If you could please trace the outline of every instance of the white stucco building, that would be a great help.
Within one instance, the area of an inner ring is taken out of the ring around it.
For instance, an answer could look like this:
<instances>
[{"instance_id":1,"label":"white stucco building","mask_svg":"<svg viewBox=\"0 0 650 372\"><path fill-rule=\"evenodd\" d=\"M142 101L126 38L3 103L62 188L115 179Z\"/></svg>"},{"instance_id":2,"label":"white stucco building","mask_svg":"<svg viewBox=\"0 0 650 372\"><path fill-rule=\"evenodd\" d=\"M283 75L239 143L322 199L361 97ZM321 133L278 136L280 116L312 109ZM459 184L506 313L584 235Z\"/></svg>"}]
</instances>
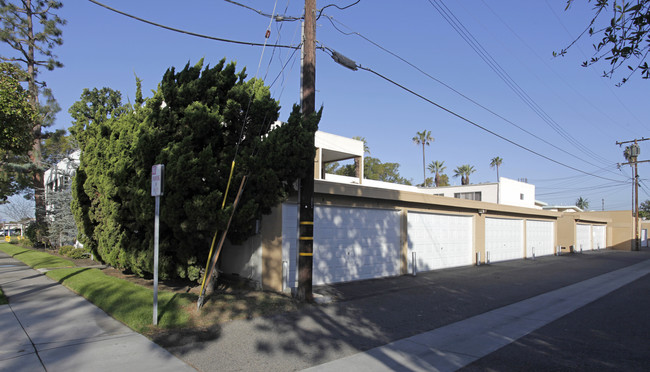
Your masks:
<instances>
[{"instance_id":1,"label":"white stucco building","mask_svg":"<svg viewBox=\"0 0 650 372\"><path fill-rule=\"evenodd\" d=\"M63 187L70 186L71 180L80 164L80 160L81 150L76 150L68 156L52 167L44 172L44 183L46 191L46 204L47 202L47 191L56 191Z\"/></svg>"}]
</instances>

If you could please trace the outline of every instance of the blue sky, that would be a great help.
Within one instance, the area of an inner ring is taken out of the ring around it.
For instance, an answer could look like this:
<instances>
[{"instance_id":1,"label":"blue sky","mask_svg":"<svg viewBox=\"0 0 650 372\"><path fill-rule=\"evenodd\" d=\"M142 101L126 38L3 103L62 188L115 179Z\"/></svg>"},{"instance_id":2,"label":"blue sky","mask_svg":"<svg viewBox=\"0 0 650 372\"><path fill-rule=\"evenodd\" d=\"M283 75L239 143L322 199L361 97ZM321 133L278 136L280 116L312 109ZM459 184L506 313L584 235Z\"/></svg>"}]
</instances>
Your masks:
<instances>
[{"instance_id":1,"label":"blue sky","mask_svg":"<svg viewBox=\"0 0 650 372\"><path fill-rule=\"evenodd\" d=\"M624 161L621 149L615 142L648 136L646 81L637 75L621 87L614 86L623 75L610 79L600 77L607 64L584 69L580 64L591 56L593 39L585 37L565 57L553 58L552 53L568 45L587 25L592 14L591 6L580 0L565 12L565 0L513 1L466 0L452 1L402 1L364 0L344 11L329 6L317 23L318 42L436 102L440 105L520 145L574 169L552 162L496 137L412 95L365 70L351 71L335 63L326 52L317 51L317 105L324 107L320 130L340 135L365 137L373 157L400 164L401 175L418 183L422 183L422 149L411 141L416 132L429 129L436 140L426 148L426 161L444 160L452 185L461 181L452 177L454 167L470 163L478 170L470 176L471 183L495 182L497 173L489 167L490 159L498 155L504 160L499 175L513 179L525 178L537 186L537 199L552 204L574 204L578 197L588 198L591 208L612 210L631 209L631 172L628 165L618 170L615 163ZM39 75L53 91L63 110L57 115L56 128L70 127L69 107L78 99L84 88L108 87L121 91L125 100L135 100L135 74L143 80L144 94L150 96L166 69L172 66L179 68L202 59L213 65L223 58L236 61L239 68L246 67L249 77L264 78L268 86L279 75L271 90L282 106L281 119L286 119L293 104L299 102L299 53L292 55L292 50L243 46L203 39L158 28L120 15L87 1L66 1L59 13L68 23L63 29L64 44L54 50L66 67ZM300 39L300 22L274 22L250 10L220 0L162 1L102 0L104 4L157 23L215 37L262 43L270 23L270 43L297 45ZM443 4L484 49L520 90L519 96L491 69L430 3ZM240 1L264 12L301 16L304 3L300 1ZM344 35L331 24L346 32L357 32L509 121L501 119L357 35ZM647 188L641 187L640 200L649 199ZM641 159L645 159L647 145L641 143ZM330 0L341 7L354 2ZM648 166L638 166L642 180ZM528 105L519 97L522 93L528 97ZM318 8L331 3L318 1ZM605 178L586 175L578 170Z\"/></svg>"}]
</instances>

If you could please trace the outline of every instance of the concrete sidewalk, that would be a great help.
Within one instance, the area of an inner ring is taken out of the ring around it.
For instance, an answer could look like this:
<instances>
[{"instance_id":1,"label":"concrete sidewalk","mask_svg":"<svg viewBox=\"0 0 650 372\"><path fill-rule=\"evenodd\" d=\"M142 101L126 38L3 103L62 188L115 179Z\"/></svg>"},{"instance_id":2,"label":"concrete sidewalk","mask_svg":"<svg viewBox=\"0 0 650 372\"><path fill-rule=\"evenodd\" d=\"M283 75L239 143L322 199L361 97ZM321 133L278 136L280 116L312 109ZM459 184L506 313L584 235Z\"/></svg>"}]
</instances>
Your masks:
<instances>
[{"instance_id":1,"label":"concrete sidewalk","mask_svg":"<svg viewBox=\"0 0 650 372\"><path fill-rule=\"evenodd\" d=\"M142 371L194 371L194 369L145 337L135 332L86 300L54 281L0 251L0 286L9 301L9 305L0 305L0 371Z\"/></svg>"},{"instance_id":2,"label":"concrete sidewalk","mask_svg":"<svg viewBox=\"0 0 650 372\"><path fill-rule=\"evenodd\" d=\"M650 273L650 259L637 264L617 270L500 308L427 332L403 339L372 349L310 368L305 371L455 371L566 315Z\"/></svg>"}]
</instances>

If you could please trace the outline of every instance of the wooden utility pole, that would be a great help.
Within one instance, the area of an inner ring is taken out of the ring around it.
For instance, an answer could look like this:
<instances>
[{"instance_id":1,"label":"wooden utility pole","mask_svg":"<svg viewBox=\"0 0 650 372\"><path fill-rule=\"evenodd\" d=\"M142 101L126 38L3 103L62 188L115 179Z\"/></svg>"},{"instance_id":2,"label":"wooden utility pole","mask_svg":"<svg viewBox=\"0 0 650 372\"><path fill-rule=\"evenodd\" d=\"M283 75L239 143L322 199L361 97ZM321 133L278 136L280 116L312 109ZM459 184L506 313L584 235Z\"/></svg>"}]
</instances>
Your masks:
<instances>
[{"instance_id":1,"label":"wooden utility pole","mask_svg":"<svg viewBox=\"0 0 650 372\"><path fill-rule=\"evenodd\" d=\"M634 235L634 241L632 247L633 251L640 251L639 222L639 214L638 191L638 185L639 181L638 174L638 163L648 162L650 160L640 161L636 160L640 154L640 149L638 145L638 141L645 141L650 139L646 138L639 139L635 139L630 141L616 142L619 146L626 143L633 143L633 145L629 146L629 162L618 165L624 165L629 164L634 166L633 195Z\"/></svg>"},{"instance_id":2,"label":"wooden utility pole","mask_svg":"<svg viewBox=\"0 0 650 372\"><path fill-rule=\"evenodd\" d=\"M299 300L309 302L313 301L312 285L314 213L313 203L314 183L314 162L311 158L305 177L300 180L299 195L299 217L298 268L299 274L297 296ZM315 111L315 62L316 0L305 0L301 73L301 109L303 120L307 120ZM314 147L314 140L312 136L310 149Z\"/></svg>"}]
</instances>

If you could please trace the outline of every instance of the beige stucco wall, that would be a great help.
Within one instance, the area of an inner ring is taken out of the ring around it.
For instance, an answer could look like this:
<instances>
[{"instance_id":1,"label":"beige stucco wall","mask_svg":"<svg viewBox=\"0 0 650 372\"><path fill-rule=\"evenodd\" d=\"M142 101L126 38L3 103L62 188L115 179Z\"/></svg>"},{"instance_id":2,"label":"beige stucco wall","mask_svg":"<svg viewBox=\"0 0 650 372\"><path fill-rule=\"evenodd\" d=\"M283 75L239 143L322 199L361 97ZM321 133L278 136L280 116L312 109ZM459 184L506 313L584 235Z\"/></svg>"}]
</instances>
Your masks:
<instances>
[{"instance_id":1,"label":"beige stucco wall","mask_svg":"<svg viewBox=\"0 0 650 372\"><path fill-rule=\"evenodd\" d=\"M282 291L282 207L278 206L273 209L271 214L263 218L260 232L262 236L262 273L261 277L262 287L267 290Z\"/></svg>"},{"instance_id":2,"label":"beige stucco wall","mask_svg":"<svg viewBox=\"0 0 650 372\"><path fill-rule=\"evenodd\" d=\"M634 219L631 210L626 210L624 211L599 211L578 213L579 215L586 219L590 218L607 221L607 240L608 248L619 250L631 250L633 241L634 229Z\"/></svg>"},{"instance_id":3,"label":"beige stucco wall","mask_svg":"<svg viewBox=\"0 0 650 372\"><path fill-rule=\"evenodd\" d=\"M596 224L607 224L607 244L609 248L629 250L631 246L632 228L633 221L630 211L565 213L466 200L442 197L406 191L382 189L360 185L334 183L324 180L315 180L314 205L328 205L399 210L401 214L401 225L400 272L407 275L408 229L407 218L409 211L466 215L473 215L474 227L474 260L476 260L476 252L480 252L481 263L485 263L485 225L486 217L506 218L515 218L525 220L542 220L555 221L555 246L559 245L568 248L575 243L576 222ZM282 207L273 208L272 214L264 217L261 225L262 247L262 271L261 275L263 288L278 291L282 290Z\"/></svg>"},{"instance_id":4,"label":"beige stucco wall","mask_svg":"<svg viewBox=\"0 0 650 372\"><path fill-rule=\"evenodd\" d=\"M480 253L480 263L486 263L485 235L485 214L483 213L479 214L477 213L474 218L474 264L477 264L477 257L476 253Z\"/></svg>"}]
</instances>

